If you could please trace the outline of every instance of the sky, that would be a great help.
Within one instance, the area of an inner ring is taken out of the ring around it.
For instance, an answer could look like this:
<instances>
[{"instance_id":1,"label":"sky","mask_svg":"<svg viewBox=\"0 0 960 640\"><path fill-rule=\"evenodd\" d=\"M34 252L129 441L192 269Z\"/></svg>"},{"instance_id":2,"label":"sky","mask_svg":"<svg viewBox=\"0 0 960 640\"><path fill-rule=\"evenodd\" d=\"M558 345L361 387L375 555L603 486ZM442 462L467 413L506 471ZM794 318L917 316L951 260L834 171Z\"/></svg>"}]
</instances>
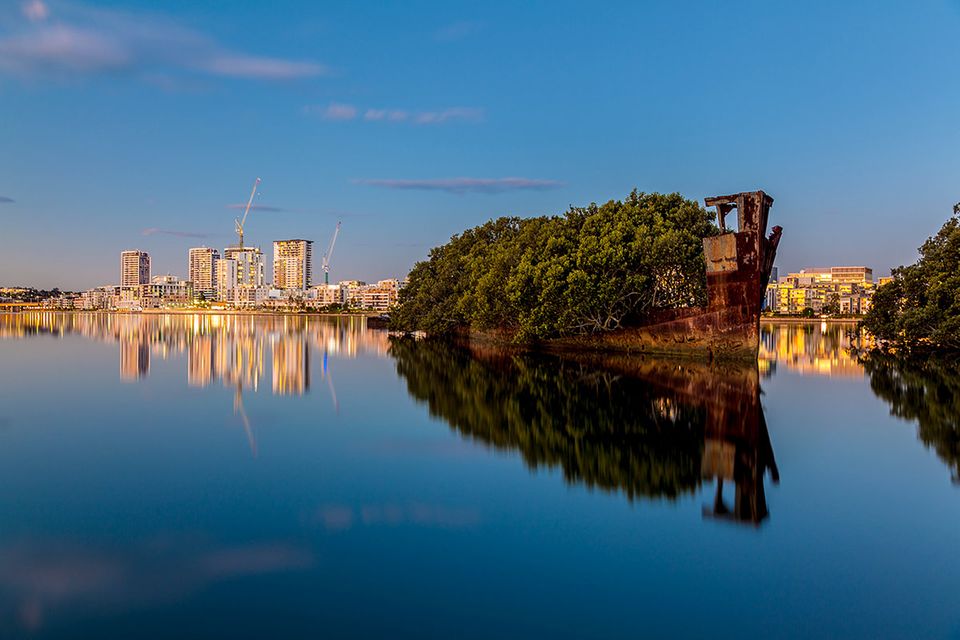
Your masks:
<instances>
[{"instance_id":1,"label":"sky","mask_svg":"<svg viewBox=\"0 0 960 640\"><path fill-rule=\"evenodd\" d=\"M270 263L273 239L314 239L315 271L337 223L343 221L330 269L331 280L397 278L455 233L502 215L535 216L623 197L633 190L681 193L690 199L760 189L775 197L770 221L785 228L777 262L781 273L809 266L868 265L879 275L916 259L916 248L939 229L960 197L960 0L897 2L394 2L263 2L0 0L0 284L78 290L118 281L120 251L140 248L152 254L153 272L186 276L187 248L204 245L221 248L235 242L234 221L257 176L263 180L245 228L246 244L261 244Z\"/></svg>"}]
</instances>

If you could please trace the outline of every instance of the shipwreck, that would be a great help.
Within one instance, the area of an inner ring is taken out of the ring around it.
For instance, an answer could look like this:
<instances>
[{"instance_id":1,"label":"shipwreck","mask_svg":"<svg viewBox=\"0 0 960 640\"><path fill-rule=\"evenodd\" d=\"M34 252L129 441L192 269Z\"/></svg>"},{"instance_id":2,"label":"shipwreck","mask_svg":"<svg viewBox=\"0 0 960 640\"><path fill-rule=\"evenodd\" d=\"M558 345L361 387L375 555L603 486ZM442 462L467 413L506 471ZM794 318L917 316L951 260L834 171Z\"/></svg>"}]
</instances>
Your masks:
<instances>
[{"instance_id":1,"label":"shipwreck","mask_svg":"<svg viewBox=\"0 0 960 640\"><path fill-rule=\"evenodd\" d=\"M706 307L690 307L658 310L648 315L643 323L609 332L553 340L542 346L549 350L594 350L702 357L708 359L756 359L759 346L759 319L782 230L778 225L766 236L769 213L774 199L762 191L755 191L705 198L705 206L716 208L720 234L703 239L708 300ZM736 209L737 230L727 229L727 216Z\"/></svg>"}]
</instances>

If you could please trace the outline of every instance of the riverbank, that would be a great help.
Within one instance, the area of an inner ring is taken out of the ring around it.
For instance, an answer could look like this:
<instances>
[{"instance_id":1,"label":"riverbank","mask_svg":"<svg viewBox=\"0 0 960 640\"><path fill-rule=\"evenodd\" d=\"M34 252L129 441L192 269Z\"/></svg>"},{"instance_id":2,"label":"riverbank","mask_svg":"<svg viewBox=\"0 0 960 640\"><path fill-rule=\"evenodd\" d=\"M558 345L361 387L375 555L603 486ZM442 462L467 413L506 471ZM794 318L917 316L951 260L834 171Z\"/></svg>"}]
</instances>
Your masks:
<instances>
[{"instance_id":1,"label":"riverbank","mask_svg":"<svg viewBox=\"0 0 960 640\"><path fill-rule=\"evenodd\" d=\"M760 323L783 324L804 324L817 323L844 324L855 325L860 322L863 318L817 318L819 317L810 318L786 316L761 316Z\"/></svg>"},{"instance_id":2,"label":"riverbank","mask_svg":"<svg viewBox=\"0 0 960 640\"><path fill-rule=\"evenodd\" d=\"M135 312L118 310L90 310L39 308L29 308L18 311L10 311L0 310L0 314L7 313L52 313L75 314L96 314L126 316L151 315L217 315L260 316L309 316L367 318L378 318L383 314L375 311L355 312L336 312L263 310L219 309L147 309Z\"/></svg>"}]
</instances>

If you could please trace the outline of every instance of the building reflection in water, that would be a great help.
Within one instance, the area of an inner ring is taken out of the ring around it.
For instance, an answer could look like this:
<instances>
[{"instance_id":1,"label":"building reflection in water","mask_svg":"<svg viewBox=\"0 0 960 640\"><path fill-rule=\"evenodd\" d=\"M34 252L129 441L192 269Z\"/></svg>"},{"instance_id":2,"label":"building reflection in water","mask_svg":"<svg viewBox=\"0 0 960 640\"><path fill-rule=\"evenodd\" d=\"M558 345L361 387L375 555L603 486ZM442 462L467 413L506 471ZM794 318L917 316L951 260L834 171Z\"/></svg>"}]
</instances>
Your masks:
<instances>
[{"instance_id":1,"label":"building reflection in water","mask_svg":"<svg viewBox=\"0 0 960 640\"><path fill-rule=\"evenodd\" d=\"M398 341L392 345L384 331L367 331L364 319L355 317L273 316L198 314L149 314L131 315L42 311L0 315L0 337L76 334L119 345L119 373L122 381L142 380L150 375L152 359L186 354L186 383L201 388L217 383L234 391L233 410L242 424L254 455L257 441L244 405L244 391L257 392L268 370L273 395L300 395L311 392L311 367L319 365L320 382L338 407L331 360L367 353L383 357L390 353L411 394L463 435L494 447L520 451L529 466L560 468L569 482L623 493L628 497L672 498L700 490L704 480L715 482L715 496L704 512L711 517L759 524L767 517L764 478L779 478L760 398L759 379L781 368L806 375L869 377L874 393L891 404L894 414L918 421L920 440L935 450L960 481L960 455L956 375L931 368L912 370L880 360L867 361L867 368L851 354L850 325L820 323L763 323L758 367L720 369L703 365L610 357L591 361L472 352L434 343Z\"/></svg>"},{"instance_id":2,"label":"building reflection in water","mask_svg":"<svg viewBox=\"0 0 960 640\"><path fill-rule=\"evenodd\" d=\"M128 381L135 381L146 376L149 372L150 364L150 352L148 344L140 340L132 339L121 342L120 355L120 374L121 380Z\"/></svg>"},{"instance_id":3,"label":"building reflection in water","mask_svg":"<svg viewBox=\"0 0 960 640\"><path fill-rule=\"evenodd\" d=\"M859 378L864 375L863 368L851 352L852 341L849 334L854 328L853 323L833 323L812 321L781 323L765 322L761 324L761 336L759 358L761 370L771 372L780 367L806 375L816 375Z\"/></svg>"},{"instance_id":4,"label":"building reflection in water","mask_svg":"<svg viewBox=\"0 0 960 640\"><path fill-rule=\"evenodd\" d=\"M228 388L257 391L266 367L271 371L271 391L278 395L302 395L310 390L311 350L323 353L321 376L331 383L329 356L352 358L364 353L384 356L388 349L388 337L383 331L367 331L364 317L272 316L197 314L139 314L135 315L87 313L25 312L14 314L0 314L0 337L23 337L40 334L56 335L79 334L88 338L120 344L120 378L125 381L142 379L149 374L151 353L165 360L171 354L187 354L187 383L194 387L205 387L218 380Z\"/></svg>"},{"instance_id":5,"label":"building reflection in water","mask_svg":"<svg viewBox=\"0 0 960 640\"><path fill-rule=\"evenodd\" d=\"M529 468L559 468L568 483L624 494L628 498L675 498L699 491L704 481L716 481L716 498L704 509L707 517L758 525L768 517L764 480L767 470L775 483L779 478L760 399L759 374L757 366L713 366L705 364L635 357L569 358L512 354L488 350L470 350L428 341L395 340L390 351L411 395L463 436L495 448L520 452ZM726 504L724 489L733 485L733 504Z\"/></svg>"}]
</instances>

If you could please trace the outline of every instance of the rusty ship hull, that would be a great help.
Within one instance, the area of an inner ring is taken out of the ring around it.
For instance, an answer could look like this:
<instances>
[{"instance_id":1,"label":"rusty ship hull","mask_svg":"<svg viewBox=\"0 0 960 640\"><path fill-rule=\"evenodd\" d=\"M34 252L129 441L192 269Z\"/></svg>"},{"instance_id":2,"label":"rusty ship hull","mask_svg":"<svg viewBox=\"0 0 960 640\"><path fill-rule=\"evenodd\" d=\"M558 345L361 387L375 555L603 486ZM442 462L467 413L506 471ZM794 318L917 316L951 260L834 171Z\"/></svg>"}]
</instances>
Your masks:
<instances>
[{"instance_id":1,"label":"rusty ship hull","mask_svg":"<svg viewBox=\"0 0 960 640\"><path fill-rule=\"evenodd\" d=\"M649 315L644 323L608 332L548 340L533 346L544 351L604 351L717 359L756 359L759 347L759 321L766 289L773 266L782 230L778 225L766 236L769 213L774 199L762 191L705 198L706 207L716 207L720 234L703 239L708 301L708 306L661 310ZM504 342L507 337L489 333L471 332L470 342ZM727 216L737 210L737 230L727 230Z\"/></svg>"}]
</instances>

